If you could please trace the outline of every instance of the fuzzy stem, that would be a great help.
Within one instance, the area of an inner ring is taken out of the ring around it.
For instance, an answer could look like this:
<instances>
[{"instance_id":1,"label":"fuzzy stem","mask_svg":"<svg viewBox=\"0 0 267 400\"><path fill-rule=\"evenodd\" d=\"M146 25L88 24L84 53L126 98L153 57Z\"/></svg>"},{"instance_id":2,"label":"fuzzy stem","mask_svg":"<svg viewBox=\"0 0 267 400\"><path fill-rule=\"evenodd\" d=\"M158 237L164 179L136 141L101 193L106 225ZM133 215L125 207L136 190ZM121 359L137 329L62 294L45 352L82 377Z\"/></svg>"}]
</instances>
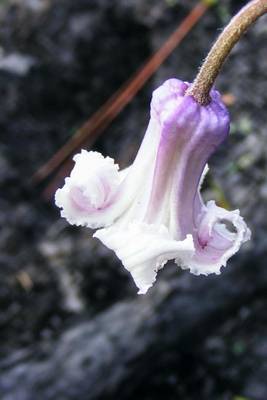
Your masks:
<instances>
[{"instance_id":1,"label":"fuzzy stem","mask_svg":"<svg viewBox=\"0 0 267 400\"><path fill-rule=\"evenodd\" d=\"M198 103L202 105L207 105L210 101L209 93L220 70L225 60L234 46L250 26L261 16L267 12L267 0L253 0L240 10L238 14L234 17L222 32L212 47L198 73L193 83L186 93L186 95L193 96Z\"/></svg>"}]
</instances>

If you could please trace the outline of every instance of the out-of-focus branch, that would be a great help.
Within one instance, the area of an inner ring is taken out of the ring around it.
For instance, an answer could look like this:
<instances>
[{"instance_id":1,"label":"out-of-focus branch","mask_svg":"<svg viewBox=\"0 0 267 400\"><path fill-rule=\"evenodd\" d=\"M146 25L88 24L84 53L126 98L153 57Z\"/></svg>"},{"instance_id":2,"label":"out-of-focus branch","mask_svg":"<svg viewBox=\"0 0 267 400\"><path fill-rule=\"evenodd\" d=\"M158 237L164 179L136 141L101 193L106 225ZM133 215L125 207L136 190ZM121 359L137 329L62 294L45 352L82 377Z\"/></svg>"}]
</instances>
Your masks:
<instances>
[{"instance_id":1,"label":"out-of-focus branch","mask_svg":"<svg viewBox=\"0 0 267 400\"><path fill-rule=\"evenodd\" d=\"M34 174L33 179L34 183L40 183L50 175L56 171L61 164L63 165L57 177L62 177L67 169L67 164L65 162L73 153L78 151L84 143L92 144L97 138L115 118L120 112L132 99L141 88L189 32L206 11L209 7L209 3L205 1L201 1L190 12L157 52L124 84L122 85L120 89L111 96L103 106L99 108L77 132L54 154L50 160L46 163ZM46 190L46 194L49 198L53 194L54 186L53 181Z\"/></svg>"}]
</instances>

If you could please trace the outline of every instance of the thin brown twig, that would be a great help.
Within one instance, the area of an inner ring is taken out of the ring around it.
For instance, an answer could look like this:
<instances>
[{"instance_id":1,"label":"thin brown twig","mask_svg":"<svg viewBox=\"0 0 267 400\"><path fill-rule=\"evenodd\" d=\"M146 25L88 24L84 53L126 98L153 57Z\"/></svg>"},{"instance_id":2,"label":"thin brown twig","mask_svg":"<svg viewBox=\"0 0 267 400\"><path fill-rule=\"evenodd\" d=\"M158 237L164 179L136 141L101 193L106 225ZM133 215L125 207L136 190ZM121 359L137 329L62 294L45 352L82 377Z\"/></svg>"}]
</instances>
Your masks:
<instances>
[{"instance_id":1,"label":"thin brown twig","mask_svg":"<svg viewBox=\"0 0 267 400\"><path fill-rule=\"evenodd\" d=\"M210 102L210 98L209 93L226 59L234 46L251 25L260 17L267 13L267 0L253 0L248 2L246 6L241 9L229 23L219 36L210 50L193 83L186 94L194 97L199 104L206 105Z\"/></svg>"}]
</instances>

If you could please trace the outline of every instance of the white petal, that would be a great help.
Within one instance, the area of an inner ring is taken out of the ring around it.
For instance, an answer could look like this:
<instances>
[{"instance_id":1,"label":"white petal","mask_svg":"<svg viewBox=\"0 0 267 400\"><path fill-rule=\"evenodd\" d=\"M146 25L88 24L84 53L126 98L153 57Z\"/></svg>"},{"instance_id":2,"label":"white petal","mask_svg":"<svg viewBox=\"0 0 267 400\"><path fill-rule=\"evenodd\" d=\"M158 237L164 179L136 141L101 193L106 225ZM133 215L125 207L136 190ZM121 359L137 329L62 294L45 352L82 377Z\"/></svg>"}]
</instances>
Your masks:
<instances>
[{"instance_id":1,"label":"white petal","mask_svg":"<svg viewBox=\"0 0 267 400\"><path fill-rule=\"evenodd\" d=\"M145 294L155 281L158 270L162 268L167 261L176 258L189 258L193 256L194 250L194 246L192 236L188 235L186 239L182 241L173 240L165 226L160 226L150 225L140 222L133 222L124 229L114 226L110 228L102 229L97 231L94 236L101 240L105 245L114 251L125 267L131 274L139 290L138 294Z\"/></svg>"},{"instance_id":2,"label":"white petal","mask_svg":"<svg viewBox=\"0 0 267 400\"><path fill-rule=\"evenodd\" d=\"M133 164L125 170L118 172L118 167L110 157L103 157L100 153L94 152L88 152L84 150L79 154L74 157L75 165L69 178L66 178L64 187L58 190L55 197L56 205L62 209L61 215L67 219L69 223L77 225L83 225L94 229L111 225L120 217L127 213L128 217L134 212L135 216L140 215L140 219L145 214L151 189L153 173L153 167L155 162L158 144L160 137L160 126L156 120L151 119L144 139Z\"/></svg>"},{"instance_id":3,"label":"white petal","mask_svg":"<svg viewBox=\"0 0 267 400\"><path fill-rule=\"evenodd\" d=\"M83 150L74 157L75 165L69 177L65 179L65 184L62 188L57 190L55 197L56 205L62 209L61 215L67 219L69 223L77 225L86 225L93 228L99 224L99 212L110 204L121 181L121 177L118 171L118 167L111 158L102 156L101 154L93 151L89 152Z\"/></svg>"},{"instance_id":4,"label":"white petal","mask_svg":"<svg viewBox=\"0 0 267 400\"><path fill-rule=\"evenodd\" d=\"M222 266L225 266L229 258L237 252L242 244L250 239L251 233L243 219L240 215L239 210L229 211L226 210L217 206L214 201L209 201L201 218L195 240L196 252L194 256L189 262L186 260L182 260L181 265L182 269L189 269L191 273L198 275L202 274L207 275L212 273L219 274ZM230 231L228 224L233 228Z\"/></svg>"},{"instance_id":5,"label":"white petal","mask_svg":"<svg viewBox=\"0 0 267 400\"><path fill-rule=\"evenodd\" d=\"M208 174L209 170L209 168L208 164L206 164L202 173L199 184L198 191L200 192L202 185L205 179L207 174Z\"/></svg>"}]
</instances>

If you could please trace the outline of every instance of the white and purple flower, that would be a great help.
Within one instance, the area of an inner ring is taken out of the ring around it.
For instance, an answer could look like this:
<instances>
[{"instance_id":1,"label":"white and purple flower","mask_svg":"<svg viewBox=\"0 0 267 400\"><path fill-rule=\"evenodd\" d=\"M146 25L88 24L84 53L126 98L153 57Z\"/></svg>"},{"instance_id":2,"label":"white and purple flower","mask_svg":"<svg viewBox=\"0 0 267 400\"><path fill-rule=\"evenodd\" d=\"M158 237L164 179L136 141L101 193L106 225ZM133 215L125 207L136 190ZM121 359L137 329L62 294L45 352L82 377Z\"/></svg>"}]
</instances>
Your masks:
<instances>
[{"instance_id":1,"label":"white and purple flower","mask_svg":"<svg viewBox=\"0 0 267 400\"><path fill-rule=\"evenodd\" d=\"M211 91L211 102L205 106L198 104L192 96L184 95L189 85L176 79L170 79L154 91L151 104L151 118L143 141L133 164L122 172L110 157L104 158L100 153L83 151L74 157L75 165L63 188L56 190L56 205L62 209L61 213L71 224L87 226L97 230L94 235L108 247L113 250L134 279L140 293L146 293L156 279L157 272L169 260L174 259L178 265L196 275L213 273L218 274L229 258L238 251L242 243L250 239L250 232L238 210L228 211L217 206L213 200L204 205L199 191L201 183L207 170L207 162L210 156L225 139L229 131L229 115L216 90Z\"/></svg>"}]
</instances>

